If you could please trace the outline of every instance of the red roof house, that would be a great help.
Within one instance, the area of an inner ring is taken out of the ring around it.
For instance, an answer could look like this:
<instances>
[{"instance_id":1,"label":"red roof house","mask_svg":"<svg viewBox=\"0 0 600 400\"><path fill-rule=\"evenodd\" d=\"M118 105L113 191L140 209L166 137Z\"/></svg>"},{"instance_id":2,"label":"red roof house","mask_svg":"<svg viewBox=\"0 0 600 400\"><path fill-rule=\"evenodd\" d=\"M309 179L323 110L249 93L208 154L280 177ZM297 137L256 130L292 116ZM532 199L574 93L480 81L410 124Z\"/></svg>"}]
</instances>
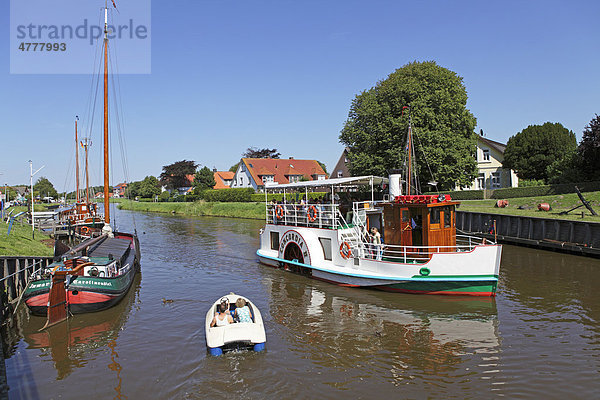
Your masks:
<instances>
[{"instance_id":1,"label":"red roof house","mask_svg":"<svg viewBox=\"0 0 600 400\"><path fill-rule=\"evenodd\" d=\"M263 190L265 185L274 184L281 184L297 182L304 180L321 180L327 178L327 174L316 160L279 159L259 158L242 158L233 178L232 188L252 187L256 190Z\"/></svg>"}]
</instances>

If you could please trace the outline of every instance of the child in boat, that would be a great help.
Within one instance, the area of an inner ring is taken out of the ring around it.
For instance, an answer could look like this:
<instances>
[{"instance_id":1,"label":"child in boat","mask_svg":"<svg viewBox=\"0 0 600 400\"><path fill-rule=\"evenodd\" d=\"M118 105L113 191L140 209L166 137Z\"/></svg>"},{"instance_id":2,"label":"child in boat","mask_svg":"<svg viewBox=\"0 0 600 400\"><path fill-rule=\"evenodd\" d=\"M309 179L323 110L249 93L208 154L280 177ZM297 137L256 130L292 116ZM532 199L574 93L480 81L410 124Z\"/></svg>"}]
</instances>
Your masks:
<instances>
[{"instance_id":1,"label":"child in boat","mask_svg":"<svg viewBox=\"0 0 600 400\"><path fill-rule=\"evenodd\" d=\"M238 298L236 302L236 308L234 312L235 318L237 322L244 323L253 323L249 308L246 304L246 301L242 298Z\"/></svg>"},{"instance_id":2,"label":"child in boat","mask_svg":"<svg viewBox=\"0 0 600 400\"><path fill-rule=\"evenodd\" d=\"M210 325L211 327L218 326L216 327L225 326L229 324L234 323L234 321L229 311L226 302L219 303L218 311L215 315Z\"/></svg>"}]
</instances>

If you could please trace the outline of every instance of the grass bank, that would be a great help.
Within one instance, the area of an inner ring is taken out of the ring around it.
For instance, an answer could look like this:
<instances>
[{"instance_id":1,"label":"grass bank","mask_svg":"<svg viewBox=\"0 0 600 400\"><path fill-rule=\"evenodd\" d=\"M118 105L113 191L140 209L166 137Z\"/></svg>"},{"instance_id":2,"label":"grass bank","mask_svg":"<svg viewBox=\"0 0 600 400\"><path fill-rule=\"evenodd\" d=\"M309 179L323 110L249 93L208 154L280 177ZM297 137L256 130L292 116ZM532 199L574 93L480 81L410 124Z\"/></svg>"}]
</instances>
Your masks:
<instances>
[{"instance_id":1,"label":"grass bank","mask_svg":"<svg viewBox=\"0 0 600 400\"><path fill-rule=\"evenodd\" d=\"M0 223L0 256L52 256L54 240L48 235L37 231L35 233L35 239L32 239L32 233L31 226L25 225L21 225L15 222L12 227L10 236L7 236L8 228L8 224Z\"/></svg>"},{"instance_id":2,"label":"grass bank","mask_svg":"<svg viewBox=\"0 0 600 400\"><path fill-rule=\"evenodd\" d=\"M600 216L593 216L584 206L566 215L559 215L560 212L568 210L582 204L576 193L570 194L532 197L514 198L507 199L509 203L508 207L502 208L493 207L498 201L493 199L485 200L465 200L461 201L460 211L467 211L511 215L550 218L582 221L582 211L584 214L584 221L600 222ZM600 192L587 192L582 195L589 202L596 213L600 214ZM537 205L541 203L548 203L553 209L547 212L538 211Z\"/></svg>"},{"instance_id":3,"label":"grass bank","mask_svg":"<svg viewBox=\"0 0 600 400\"><path fill-rule=\"evenodd\" d=\"M118 207L125 210L153 212L191 216L214 216L240 218L255 219L265 219L265 214L264 203L244 202L246 203L236 202L207 202L203 201L193 202L159 202L155 203L147 202L139 202L128 200L122 200Z\"/></svg>"}]
</instances>

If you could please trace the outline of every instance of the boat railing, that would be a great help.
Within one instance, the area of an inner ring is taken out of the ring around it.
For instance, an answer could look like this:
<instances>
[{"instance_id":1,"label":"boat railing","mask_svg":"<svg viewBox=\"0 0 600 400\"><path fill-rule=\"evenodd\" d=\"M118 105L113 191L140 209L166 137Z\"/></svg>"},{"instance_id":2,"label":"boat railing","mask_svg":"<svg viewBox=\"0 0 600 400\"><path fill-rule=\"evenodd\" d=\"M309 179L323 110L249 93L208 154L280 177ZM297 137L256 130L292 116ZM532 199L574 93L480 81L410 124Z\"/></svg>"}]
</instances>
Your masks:
<instances>
[{"instance_id":1,"label":"boat railing","mask_svg":"<svg viewBox=\"0 0 600 400\"><path fill-rule=\"evenodd\" d=\"M352 249L353 256L357 257L387 261L407 263L420 263L428 261L434 253L448 253L469 252L473 250L478 246L489 245L495 245L495 243L484 238L462 235L457 235L456 245L423 246L412 245L408 246L386 244L384 243L380 245L367 242L363 242L358 246Z\"/></svg>"},{"instance_id":2,"label":"boat railing","mask_svg":"<svg viewBox=\"0 0 600 400\"><path fill-rule=\"evenodd\" d=\"M301 226L317 228L336 229L345 225L339 219L340 212L337 204L318 204L308 203L304 204L286 203L279 204L268 204L266 208L266 224Z\"/></svg>"}]
</instances>

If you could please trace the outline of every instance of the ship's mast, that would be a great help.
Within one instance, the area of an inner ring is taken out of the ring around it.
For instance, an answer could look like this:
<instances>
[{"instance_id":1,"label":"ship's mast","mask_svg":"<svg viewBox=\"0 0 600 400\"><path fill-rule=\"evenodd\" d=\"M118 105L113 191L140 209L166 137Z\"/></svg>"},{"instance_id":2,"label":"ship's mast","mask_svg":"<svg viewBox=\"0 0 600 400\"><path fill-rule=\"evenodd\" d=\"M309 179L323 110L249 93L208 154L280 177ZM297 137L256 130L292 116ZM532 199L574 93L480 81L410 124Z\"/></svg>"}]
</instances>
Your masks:
<instances>
[{"instance_id":1,"label":"ship's mast","mask_svg":"<svg viewBox=\"0 0 600 400\"><path fill-rule=\"evenodd\" d=\"M78 146L79 144L78 139L78 116L76 116L75 125L75 138L76 160L76 165L75 169L76 173L76 203L79 203L80 199L79 177L79 165Z\"/></svg>"},{"instance_id":2,"label":"ship's mast","mask_svg":"<svg viewBox=\"0 0 600 400\"><path fill-rule=\"evenodd\" d=\"M109 138L108 131L108 8L106 3L105 6L104 46L104 128L103 132L104 144L104 208L105 224L110 224L109 200L109 163L108 142Z\"/></svg>"},{"instance_id":3,"label":"ship's mast","mask_svg":"<svg viewBox=\"0 0 600 400\"><path fill-rule=\"evenodd\" d=\"M85 151L85 160L86 182L86 204L89 204L90 200L89 193L89 175L88 164L89 166L88 159L88 151L90 144L91 146L91 141L87 138L85 138L81 143L82 147L84 147Z\"/></svg>"},{"instance_id":4,"label":"ship's mast","mask_svg":"<svg viewBox=\"0 0 600 400\"><path fill-rule=\"evenodd\" d=\"M408 136L407 140L408 154L408 161L407 182L407 195L411 194L412 169L412 113L409 107L409 119Z\"/></svg>"}]
</instances>

